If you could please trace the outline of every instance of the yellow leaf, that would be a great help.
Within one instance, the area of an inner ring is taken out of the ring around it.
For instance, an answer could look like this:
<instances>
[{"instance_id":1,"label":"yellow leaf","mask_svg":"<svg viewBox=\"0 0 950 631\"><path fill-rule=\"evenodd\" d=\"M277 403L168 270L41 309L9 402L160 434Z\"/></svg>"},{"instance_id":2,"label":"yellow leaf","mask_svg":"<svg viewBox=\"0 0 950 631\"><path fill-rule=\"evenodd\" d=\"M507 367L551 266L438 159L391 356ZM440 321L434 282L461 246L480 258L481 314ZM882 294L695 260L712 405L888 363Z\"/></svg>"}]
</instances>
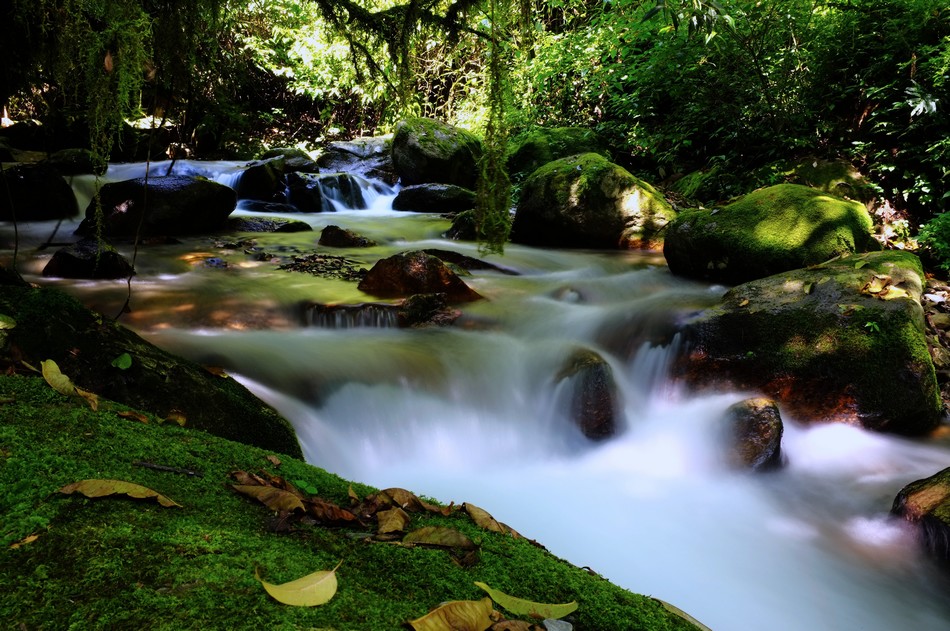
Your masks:
<instances>
[{"instance_id":1,"label":"yellow leaf","mask_svg":"<svg viewBox=\"0 0 950 631\"><path fill-rule=\"evenodd\" d=\"M376 516L378 521L378 530L379 534L384 534L404 531L411 519L409 515L399 507L395 507L391 509L377 512Z\"/></svg>"},{"instance_id":2,"label":"yellow leaf","mask_svg":"<svg viewBox=\"0 0 950 631\"><path fill-rule=\"evenodd\" d=\"M486 597L478 601L453 601L446 603L422 617L407 623L416 631L486 631L493 623L492 615L494 611L490 599Z\"/></svg>"},{"instance_id":3,"label":"yellow leaf","mask_svg":"<svg viewBox=\"0 0 950 631\"><path fill-rule=\"evenodd\" d=\"M137 421L148 425L149 421L148 417L141 413L134 411L129 410L127 411L121 411L117 413L118 416L124 418Z\"/></svg>"},{"instance_id":4,"label":"yellow leaf","mask_svg":"<svg viewBox=\"0 0 950 631\"><path fill-rule=\"evenodd\" d=\"M98 411L99 400L96 394L78 387L74 387L76 395L84 399L93 411Z\"/></svg>"},{"instance_id":5,"label":"yellow leaf","mask_svg":"<svg viewBox=\"0 0 950 631\"><path fill-rule=\"evenodd\" d=\"M161 505L165 507L182 507L169 498L141 485L124 481L107 479L87 479L72 483L59 489L59 493L70 494L77 492L89 498L96 498L114 495L124 495L138 499L148 499L153 498Z\"/></svg>"},{"instance_id":6,"label":"yellow leaf","mask_svg":"<svg viewBox=\"0 0 950 631\"><path fill-rule=\"evenodd\" d=\"M428 545L451 548L458 548L471 550L475 548L475 544L465 535L459 531L451 528L434 526L427 526L413 531L407 534L403 539L403 543L410 543L422 545Z\"/></svg>"},{"instance_id":7,"label":"yellow leaf","mask_svg":"<svg viewBox=\"0 0 950 631\"><path fill-rule=\"evenodd\" d=\"M342 565L342 561L331 571L318 571L290 582L277 585L262 580L255 571L255 575L269 595L281 603L294 606L315 606L325 604L335 595L338 585L335 571Z\"/></svg>"},{"instance_id":8,"label":"yellow leaf","mask_svg":"<svg viewBox=\"0 0 950 631\"><path fill-rule=\"evenodd\" d=\"M685 612L671 604L659 599L653 598L658 602L666 609L677 616L689 622L702 631L712 631L709 627L703 624Z\"/></svg>"},{"instance_id":9,"label":"yellow leaf","mask_svg":"<svg viewBox=\"0 0 950 631\"><path fill-rule=\"evenodd\" d=\"M9 546L10 549L17 549L21 547L29 544L35 541L39 538L39 535L31 534L26 537L18 542L14 543Z\"/></svg>"},{"instance_id":10,"label":"yellow leaf","mask_svg":"<svg viewBox=\"0 0 950 631\"><path fill-rule=\"evenodd\" d=\"M76 395L76 389L69 377L62 373L54 360L43 360L41 363L42 374L47 383L55 390L60 393L67 396L72 396Z\"/></svg>"},{"instance_id":11,"label":"yellow leaf","mask_svg":"<svg viewBox=\"0 0 950 631\"><path fill-rule=\"evenodd\" d=\"M909 297L909 293L905 289L891 285L889 285L881 292L876 297L886 300Z\"/></svg>"},{"instance_id":12,"label":"yellow leaf","mask_svg":"<svg viewBox=\"0 0 950 631\"><path fill-rule=\"evenodd\" d=\"M168 412L164 420L175 423L182 427L186 426L187 419L184 413L177 409L173 409Z\"/></svg>"},{"instance_id":13,"label":"yellow leaf","mask_svg":"<svg viewBox=\"0 0 950 631\"><path fill-rule=\"evenodd\" d=\"M748 305L750 302L750 300L748 299L743 299L739 304L740 307L744 307Z\"/></svg>"},{"instance_id":14,"label":"yellow leaf","mask_svg":"<svg viewBox=\"0 0 950 631\"><path fill-rule=\"evenodd\" d=\"M811 294L814 284L813 282L805 282L803 285L803 292L806 294Z\"/></svg>"},{"instance_id":15,"label":"yellow leaf","mask_svg":"<svg viewBox=\"0 0 950 631\"><path fill-rule=\"evenodd\" d=\"M578 608L576 601L563 604L542 604L510 596L481 582L474 582L476 586L483 590L500 606L513 614L530 616L542 619L558 619L568 615Z\"/></svg>"},{"instance_id":16,"label":"yellow leaf","mask_svg":"<svg viewBox=\"0 0 950 631\"><path fill-rule=\"evenodd\" d=\"M231 485L235 490L244 495L256 499L272 510L290 512L294 510L306 511L300 498L291 492L280 489L270 486L248 485Z\"/></svg>"}]
</instances>

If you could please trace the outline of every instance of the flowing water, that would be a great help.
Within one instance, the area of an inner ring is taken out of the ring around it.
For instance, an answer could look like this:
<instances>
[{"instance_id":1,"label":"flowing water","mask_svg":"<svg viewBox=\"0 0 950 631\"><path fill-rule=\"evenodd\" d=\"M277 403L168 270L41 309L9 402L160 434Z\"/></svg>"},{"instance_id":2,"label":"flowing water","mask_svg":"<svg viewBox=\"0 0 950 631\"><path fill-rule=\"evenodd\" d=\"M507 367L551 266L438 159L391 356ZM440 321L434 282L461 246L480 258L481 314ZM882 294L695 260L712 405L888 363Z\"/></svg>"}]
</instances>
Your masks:
<instances>
[{"instance_id":1,"label":"flowing water","mask_svg":"<svg viewBox=\"0 0 950 631\"><path fill-rule=\"evenodd\" d=\"M317 233L241 235L255 244L237 244L235 236L182 239L183 243L139 248L131 312L122 319L160 346L205 363L224 367L293 422L309 462L376 487L401 486L443 501L472 502L577 566L585 566L628 589L674 603L717 631L950 630L950 583L918 555L910 529L887 514L901 486L950 466L950 445L878 435L842 425L803 427L788 417L783 445L789 465L777 473L753 475L729 470L722 462L714 425L726 407L748 393L694 396L669 383L666 367L679 349L674 331L676 319L716 301L725 289L674 278L657 255L626 252L573 252L509 246L504 256L483 257L511 272L479 271L464 280L488 299L467 305L453 328L397 330L386 317L334 315L333 321L316 318L307 305L377 303L349 282L275 270L275 264L244 253L326 252L345 256L368 268L379 258L404 250L435 247L478 257L474 245L441 239L448 222L438 216L390 212L391 192L377 192L368 210L286 216L311 223ZM609 360L622 392L624 424L618 437L596 444L585 440L567 419L565 394L553 378L576 347L592 348ZM38 276L53 249L35 250L51 233L53 222L21 228L21 269L30 280L60 286L109 315L125 300L125 281L65 281ZM378 241L374 248L339 251L315 246L320 229L333 223ZM235 164L182 163L175 165L233 184ZM141 175L141 165L112 167L110 180ZM76 181L77 195L89 197L91 184ZM61 227L58 240L66 241L74 222ZM4 225L0 237L8 247L12 230ZM227 268L205 264L211 257L228 262Z\"/></svg>"}]
</instances>

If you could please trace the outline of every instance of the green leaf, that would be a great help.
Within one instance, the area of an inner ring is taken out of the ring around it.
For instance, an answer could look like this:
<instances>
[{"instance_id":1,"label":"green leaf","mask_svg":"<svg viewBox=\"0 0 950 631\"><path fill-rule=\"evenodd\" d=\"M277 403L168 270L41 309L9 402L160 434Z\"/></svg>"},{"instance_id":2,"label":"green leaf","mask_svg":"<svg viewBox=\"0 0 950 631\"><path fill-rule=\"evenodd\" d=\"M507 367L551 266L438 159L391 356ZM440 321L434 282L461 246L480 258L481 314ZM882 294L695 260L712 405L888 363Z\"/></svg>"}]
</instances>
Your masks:
<instances>
[{"instance_id":1,"label":"green leaf","mask_svg":"<svg viewBox=\"0 0 950 631\"><path fill-rule=\"evenodd\" d=\"M577 601L561 604L542 604L508 595L481 582L474 582L476 586L488 593L493 601L506 610L513 614L529 616L541 619L558 619L566 616L575 611L578 606Z\"/></svg>"},{"instance_id":2,"label":"green leaf","mask_svg":"<svg viewBox=\"0 0 950 631\"><path fill-rule=\"evenodd\" d=\"M5 330L15 328L17 324L15 320L12 317L0 314L0 330Z\"/></svg>"},{"instance_id":3,"label":"green leaf","mask_svg":"<svg viewBox=\"0 0 950 631\"><path fill-rule=\"evenodd\" d=\"M255 570L255 576L261 583L264 588L274 599L283 604L307 607L321 605L332 599L336 592L338 587L335 571L342 565L342 561L331 571L318 571L295 580L278 585L263 581Z\"/></svg>"},{"instance_id":4,"label":"green leaf","mask_svg":"<svg viewBox=\"0 0 950 631\"><path fill-rule=\"evenodd\" d=\"M130 368L132 364L132 358L129 353L123 353L114 359L111 363L112 366L117 368L121 370L126 370Z\"/></svg>"}]
</instances>

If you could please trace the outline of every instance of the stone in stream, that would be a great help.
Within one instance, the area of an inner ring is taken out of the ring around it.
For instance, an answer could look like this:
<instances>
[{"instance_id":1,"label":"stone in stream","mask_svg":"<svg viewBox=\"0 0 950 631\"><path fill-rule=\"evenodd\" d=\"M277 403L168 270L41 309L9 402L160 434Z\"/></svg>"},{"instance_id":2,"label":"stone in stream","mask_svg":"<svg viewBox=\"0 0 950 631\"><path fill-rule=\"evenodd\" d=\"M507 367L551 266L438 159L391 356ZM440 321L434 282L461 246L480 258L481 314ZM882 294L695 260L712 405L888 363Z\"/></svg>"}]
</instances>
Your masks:
<instances>
[{"instance_id":1,"label":"stone in stream","mask_svg":"<svg viewBox=\"0 0 950 631\"><path fill-rule=\"evenodd\" d=\"M892 514L902 517L916 526L920 543L927 553L945 567L950 569L950 467L928 478L912 482L901 489L892 506Z\"/></svg>"},{"instance_id":2,"label":"stone in stream","mask_svg":"<svg viewBox=\"0 0 950 631\"><path fill-rule=\"evenodd\" d=\"M473 209L475 205L475 192L459 186L448 184L428 183L403 187L392 202L392 210L403 211L443 213L453 213Z\"/></svg>"},{"instance_id":3,"label":"stone in stream","mask_svg":"<svg viewBox=\"0 0 950 631\"><path fill-rule=\"evenodd\" d=\"M322 230L318 244L323 246L344 248L351 247L371 247L377 244L374 241L356 233L356 232L333 225L328 225Z\"/></svg>"},{"instance_id":4,"label":"stone in stream","mask_svg":"<svg viewBox=\"0 0 950 631\"><path fill-rule=\"evenodd\" d=\"M478 172L478 162L482 153L481 141L470 132L437 120L416 117L403 120L397 123L392 143L392 158L394 167L404 186L431 183L453 184L471 190L475 188Z\"/></svg>"},{"instance_id":5,"label":"stone in stream","mask_svg":"<svg viewBox=\"0 0 950 631\"><path fill-rule=\"evenodd\" d=\"M567 358L554 381L558 383L565 381L570 389L570 418L584 436L592 440L601 440L613 436L623 424L623 408L620 402L620 394L609 363L599 354L589 349L577 349Z\"/></svg>"},{"instance_id":6,"label":"stone in stream","mask_svg":"<svg viewBox=\"0 0 950 631\"><path fill-rule=\"evenodd\" d=\"M113 246L104 240L98 240L93 237L86 237L76 243L58 250L43 269L42 276L49 277L87 279L108 279L129 278L134 272L132 266Z\"/></svg>"},{"instance_id":7,"label":"stone in stream","mask_svg":"<svg viewBox=\"0 0 950 631\"><path fill-rule=\"evenodd\" d=\"M722 431L724 439L727 462L734 468L761 471L779 468L783 464L781 446L783 431L783 424L777 404L769 398L748 398L730 406L724 414Z\"/></svg>"},{"instance_id":8,"label":"stone in stream","mask_svg":"<svg viewBox=\"0 0 950 631\"><path fill-rule=\"evenodd\" d=\"M358 289L374 296L385 298L407 297L414 294L424 294L443 293L449 303L477 301L483 297L468 286L440 259L420 251L412 251L398 254L379 261L373 266L359 284Z\"/></svg>"}]
</instances>

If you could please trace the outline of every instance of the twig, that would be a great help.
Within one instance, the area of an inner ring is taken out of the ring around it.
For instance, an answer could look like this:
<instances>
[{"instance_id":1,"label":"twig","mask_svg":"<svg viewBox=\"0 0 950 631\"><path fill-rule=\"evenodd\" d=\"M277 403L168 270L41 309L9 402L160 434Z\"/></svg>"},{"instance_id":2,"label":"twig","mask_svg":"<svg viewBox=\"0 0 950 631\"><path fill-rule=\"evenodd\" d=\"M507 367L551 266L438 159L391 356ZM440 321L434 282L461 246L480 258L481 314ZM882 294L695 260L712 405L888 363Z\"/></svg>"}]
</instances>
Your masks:
<instances>
[{"instance_id":1,"label":"twig","mask_svg":"<svg viewBox=\"0 0 950 631\"><path fill-rule=\"evenodd\" d=\"M134 461L132 465L155 470L177 473L190 476L191 477L203 477L202 473L197 471L175 467L151 463L146 461Z\"/></svg>"}]
</instances>

